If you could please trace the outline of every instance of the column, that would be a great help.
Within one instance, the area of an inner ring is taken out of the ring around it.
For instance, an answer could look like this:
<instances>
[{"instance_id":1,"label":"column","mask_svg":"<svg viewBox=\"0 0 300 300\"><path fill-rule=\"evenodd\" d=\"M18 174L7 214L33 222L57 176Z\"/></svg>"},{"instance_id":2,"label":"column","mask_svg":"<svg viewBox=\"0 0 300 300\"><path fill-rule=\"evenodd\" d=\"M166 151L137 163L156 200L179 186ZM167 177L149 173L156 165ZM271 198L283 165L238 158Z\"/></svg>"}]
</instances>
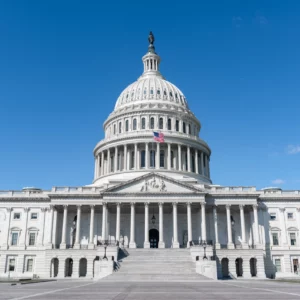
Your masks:
<instances>
[{"instance_id":1,"label":"column","mask_svg":"<svg viewBox=\"0 0 300 300\"><path fill-rule=\"evenodd\" d=\"M127 161L127 145L124 145L124 170L127 171L128 170Z\"/></svg>"},{"instance_id":2,"label":"column","mask_svg":"<svg viewBox=\"0 0 300 300\"><path fill-rule=\"evenodd\" d=\"M111 171L111 160L110 153L110 149L108 149L107 152L107 173L108 175Z\"/></svg>"},{"instance_id":3,"label":"column","mask_svg":"<svg viewBox=\"0 0 300 300\"><path fill-rule=\"evenodd\" d=\"M129 248L136 248L135 237L135 204L133 201L131 204L130 202L131 208L131 213L130 230L130 239Z\"/></svg>"},{"instance_id":4,"label":"column","mask_svg":"<svg viewBox=\"0 0 300 300\"><path fill-rule=\"evenodd\" d=\"M257 211L258 205L256 204L253 205L254 222L254 245L259 245L260 243L259 239L258 222L258 215Z\"/></svg>"},{"instance_id":5,"label":"column","mask_svg":"<svg viewBox=\"0 0 300 300\"><path fill-rule=\"evenodd\" d=\"M173 237L172 248L179 248L180 246L178 240L178 229L177 212L177 202L175 202L171 205L173 205Z\"/></svg>"},{"instance_id":6,"label":"column","mask_svg":"<svg viewBox=\"0 0 300 300\"><path fill-rule=\"evenodd\" d=\"M137 142L134 146L134 154L135 152L134 157L134 167L136 171L137 169Z\"/></svg>"},{"instance_id":7,"label":"column","mask_svg":"<svg viewBox=\"0 0 300 300\"><path fill-rule=\"evenodd\" d=\"M172 144L168 143L168 165L167 166L168 170L171 170L171 145Z\"/></svg>"},{"instance_id":8,"label":"column","mask_svg":"<svg viewBox=\"0 0 300 300\"><path fill-rule=\"evenodd\" d=\"M54 210L53 230L52 239L53 248L55 249L58 248L56 244L56 240L57 226L57 215L58 213L56 207Z\"/></svg>"},{"instance_id":9,"label":"column","mask_svg":"<svg viewBox=\"0 0 300 300\"><path fill-rule=\"evenodd\" d=\"M198 155L198 151L196 148L195 153L195 168L196 174L199 174L199 168Z\"/></svg>"},{"instance_id":10,"label":"column","mask_svg":"<svg viewBox=\"0 0 300 300\"><path fill-rule=\"evenodd\" d=\"M208 159L206 154L205 157L205 163L206 169L205 176L208 177Z\"/></svg>"},{"instance_id":11,"label":"column","mask_svg":"<svg viewBox=\"0 0 300 300\"><path fill-rule=\"evenodd\" d=\"M25 229L23 234L21 234L20 241L20 245L21 247L25 247L26 245L26 240L28 233L27 234L28 220L28 215L29 209L27 206L25 209L24 207L25 217Z\"/></svg>"},{"instance_id":12,"label":"column","mask_svg":"<svg viewBox=\"0 0 300 300\"><path fill-rule=\"evenodd\" d=\"M101 154L101 174L99 175L103 176L105 174L104 169L104 151L102 151Z\"/></svg>"},{"instance_id":13,"label":"column","mask_svg":"<svg viewBox=\"0 0 300 300\"><path fill-rule=\"evenodd\" d=\"M52 242L53 226L54 210L54 206L52 205L50 205L50 213L49 228L50 228L49 233L47 247L47 249L52 249Z\"/></svg>"},{"instance_id":14,"label":"column","mask_svg":"<svg viewBox=\"0 0 300 300\"><path fill-rule=\"evenodd\" d=\"M106 214L107 207L107 203L105 202L103 202L102 209L102 242L104 243L106 240L106 224L107 212Z\"/></svg>"},{"instance_id":15,"label":"column","mask_svg":"<svg viewBox=\"0 0 300 300\"><path fill-rule=\"evenodd\" d=\"M95 159L94 174L94 179L98 178L97 177L98 171L98 156L96 153Z\"/></svg>"},{"instance_id":16,"label":"column","mask_svg":"<svg viewBox=\"0 0 300 300\"><path fill-rule=\"evenodd\" d=\"M144 244L144 248L150 248L149 235L149 202L145 202L145 235Z\"/></svg>"},{"instance_id":17,"label":"column","mask_svg":"<svg viewBox=\"0 0 300 300\"><path fill-rule=\"evenodd\" d=\"M241 234L242 244L242 248L243 248L247 249L248 245L246 243L245 226L244 209L244 205L239 205L240 211L241 228Z\"/></svg>"},{"instance_id":18,"label":"column","mask_svg":"<svg viewBox=\"0 0 300 300\"><path fill-rule=\"evenodd\" d=\"M228 243L227 245L228 249L234 249L234 244L232 242L232 235L231 218L230 209L230 205L226 205L227 222L227 229L228 239Z\"/></svg>"},{"instance_id":19,"label":"column","mask_svg":"<svg viewBox=\"0 0 300 300\"><path fill-rule=\"evenodd\" d=\"M161 143L157 142L157 146L156 159L156 169L160 169L160 144Z\"/></svg>"},{"instance_id":20,"label":"column","mask_svg":"<svg viewBox=\"0 0 300 300\"><path fill-rule=\"evenodd\" d=\"M206 241L207 237L206 236L206 216L205 205L206 205L205 203L201 203L201 225L202 233L201 231L202 239L202 240Z\"/></svg>"},{"instance_id":21,"label":"column","mask_svg":"<svg viewBox=\"0 0 300 300\"><path fill-rule=\"evenodd\" d=\"M217 249L221 249L218 236L218 220L217 211L217 207L215 204L213 207L213 214L214 222L215 238L215 248Z\"/></svg>"},{"instance_id":22,"label":"column","mask_svg":"<svg viewBox=\"0 0 300 300\"><path fill-rule=\"evenodd\" d=\"M158 247L161 248L165 248L164 238L163 233L164 228L163 223L163 203L161 202L157 205L159 205L159 243Z\"/></svg>"},{"instance_id":23,"label":"column","mask_svg":"<svg viewBox=\"0 0 300 300\"><path fill-rule=\"evenodd\" d=\"M114 162L114 172L117 172L118 170L118 147L115 147L115 151Z\"/></svg>"},{"instance_id":24,"label":"column","mask_svg":"<svg viewBox=\"0 0 300 300\"><path fill-rule=\"evenodd\" d=\"M186 171L191 172L191 150L189 146L187 148L187 166L188 164L187 169L188 170Z\"/></svg>"},{"instance_id":25,"label":"column","mask_svg":"<svg viewBox=\"0 0 300 300\"><path fill-rule=\"evenodd\" d=\"M281 236L282 241L281 242L282 242L282 246L288 246L287 236L286 232L285 219L285 208L279 208L280 214ZM254 207L253 210L254 212ZM278 243L280 244L280 242Z\"/></svg>"},{"instance_id":26,"label":"column","mask_svg":"<svg viewBox=\"0 0 300 300\"><path fill-rule=\"evenodd\" d=\"M191 204L189 201L187 204L187 220L188 236L188 241L187 248L190 248L190 243L192 240L192 225L191 208Z\"/></svg>"},{"instance_id":27,"label":"column","mask_svg":"<svg viewBox=\"0 0 300 300\"><path fill-rule=\"evenodd\" d=\"M178 170L181 171L182 169L182 162L181 149L181 145L178 145Z\"/></svg>"},{"instance_id":28,"label":"column","mask_svg":"<svg viewBox=\"0 0 300 300\"><path fill-rule=\"evenodd\" d=\"M5 243L3 248L2 246L1 249L4 248L2 249L7 250L10 244L10 231L11 221L12 209L11 207L6 209L8 214L8 221L7 234L6 245Z\"/></svg>"},{"instance_id":29,"label":"column","mask_svg":"<svg viewBox=\"0 0 300 300\"><path fill-rule=\"evenodd\" d=\"M210 179L210 160L208 156L207 161L207 173L208 173L207 175Z\"/></svg>"},{"instance_id":30,"label":"column","mask_svg":"<svg viewBox=\"0 0 300 300\"><path fill-rule=\"evenodd\" d=\"M94 205L90 205L91 212L90 213L90 223L89 240L88 249L94 249L94 221L95 207Z\"/></svg>"},{"instance_id":31,"label":"column","mask_svg":"<svg viewBox=\"0 0 300 300\"><path fill-rule=\"evenodd\" d=\"M205 175L204 170L204 155L202 151L201 153L201 158L200 156L201 160L201 175L204 176Z\"/></svg>"},{"instance_id":32,"label":"column","mask_svg":"<svg viewBox=\"0 0 300 300\"><path fill-rule=\"evenodd\" d=\"M43 214L42 213L43 225L41 231L39 232L40 238L38 244L41 246L45 245L44 244L45 237L45 233L46 213L48 210L48 208L44 208L46 207L42 208L41 207L41 211Z\"/></svg>"},{"instance_id":33,"label":"column","mask_svg":"<svg viewBox=\"0 0 300 300\"><path fill-rule=\"evenodd\" d=\"M121 203L119 203L121 202L117 203L116 208L116 241L119 242L120 240L120 217L121 207Z\"/></svg>"},{"instance_id":34,"label":"column","mask_svg":"<svg viewBox=\"0 0 300 300\"><path fill-rule=\"evenodd\" d=\"M148 169L149 169L149 144L147 143L145 143L145 168Z\"/></svg>"},{"instance_id":35,"label":"column","mask_svg":"<svg viewBox=\"0 0 300 300\"><path fill-rule=\"evenodd\" d=\"M66 237L67 221L68 205L64 205L63 218L62 235L62 241L61 239L60 249L66 249Z\"/></svg>"},{"instance_id":36,"label":"column","mask_svg":"<svg viewBox=\"0 0 300 300\"><path fill-rule=\"evenodd\" d=\"M80 249L80 235L81 219L81 205L77 205L77 216L76 229L76 233L75 240L74 249Z\"/></svg>"}]
</instances>

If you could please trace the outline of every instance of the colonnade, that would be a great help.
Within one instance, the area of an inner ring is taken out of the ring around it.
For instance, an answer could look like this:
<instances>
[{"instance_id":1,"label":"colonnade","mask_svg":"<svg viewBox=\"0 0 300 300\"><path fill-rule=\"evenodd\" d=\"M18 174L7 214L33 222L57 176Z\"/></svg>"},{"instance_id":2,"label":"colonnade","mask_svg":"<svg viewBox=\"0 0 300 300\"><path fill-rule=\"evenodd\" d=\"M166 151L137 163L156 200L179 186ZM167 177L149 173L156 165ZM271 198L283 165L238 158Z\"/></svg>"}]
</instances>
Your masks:
<instances>
[{"instance_id":1,"label":"colonnade","mask_svg":"<svg viewBox=\"0 0 300 300\"><path fill-rule=\"evenodd\" d=\"M179 248L178 233L178 202L173 202L172 205L173 209L172 213L173 219L173 237L172 248ZM131 201L130 206L130 237L129 248L136 248L135 233L135 211L136 203ZM164 248L165 245L163 233L164 223L164 202L158 202L159 210L159 248ZM227 228L228 240L227 249L234 249L235 245L233 244L232 235L231 205L226 204L226 210ZM145 220L144 224L145 228L144 241L144 248L150 248L149 235L149 208L150 202L144 202L144 209ZM94 229L95 207L94 205L90 205L90 219L89 240L88 249L94 249ZM68 205L63 205L63 214L62 237L60 246L61 250L66 248L67 218L68 212ZM201 239L206 242L207 239L206 224L206 206L205 202L200 202L199 209L201 206ZM188 244L193 241L192 230L192 215L191 210L192 202L187 202L186 204ZM77 205L77 220L76 233L74 246L75 250L80 248L80 235L81 213L81 205ZM242 247L248 247L246 240L245 226L244 205L239 205L240 213ZM102 202L102 240L107 240L107 202ZM254 245L260 244L259 238L258 223L257 204L252 205L254 220ZM213 206L213 213L215 237L214 241L217 249L220 247L218 232L218 215L217 206ZM116 205L116 234L115 232L116 241L120 240L121 203L119 201ZM56 226L53 221L53 215L54 207L51 207L51 227L49 238L49 243L53 242L52 237L56 234ZM57 222L57 216L55 219L55 223ZM55 234L53 232L55 229Z\"/></svg>"},{"instance_id":2,"label":"colonnade","mask_svg":"<svg viewBox=\"0 0 300 300\"><path fill-rule=\"evenodd\" d=\"M154 142L148 142L144 143L138 143L127 145L116 146L111 148L105 149L96 155L95 160L95 172L94 177L95 179L99 177L120 171L138 170L145 169L161 169L191 172L210 178L209 157L205 152L193 147L167 143L162 144Z\"/></svg>"}]
</instances>

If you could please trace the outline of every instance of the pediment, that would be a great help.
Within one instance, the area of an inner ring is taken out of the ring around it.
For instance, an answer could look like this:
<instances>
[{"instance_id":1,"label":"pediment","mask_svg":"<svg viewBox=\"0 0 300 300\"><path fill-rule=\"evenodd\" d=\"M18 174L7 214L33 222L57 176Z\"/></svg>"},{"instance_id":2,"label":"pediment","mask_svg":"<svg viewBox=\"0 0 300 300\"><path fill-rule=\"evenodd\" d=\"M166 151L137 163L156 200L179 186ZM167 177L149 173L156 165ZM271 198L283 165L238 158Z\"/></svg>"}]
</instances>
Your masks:
<instances>
[{"instance_id":1,"label":"pediment","mask_svg":"<svg viewBox=\"0 0 300 300\"><path fill-rule=\"evenodd\" d=\"M174 179L160 174L154 173L147 174L116 186L110 188L104 191L104 193L111 193L130 194L128 193L137 194L137 193L144 194L151 194L155 193L160 194L175 194L198 193L202 194L202 191L190 185L186 184Z\"/></svg>"}]
</instances>

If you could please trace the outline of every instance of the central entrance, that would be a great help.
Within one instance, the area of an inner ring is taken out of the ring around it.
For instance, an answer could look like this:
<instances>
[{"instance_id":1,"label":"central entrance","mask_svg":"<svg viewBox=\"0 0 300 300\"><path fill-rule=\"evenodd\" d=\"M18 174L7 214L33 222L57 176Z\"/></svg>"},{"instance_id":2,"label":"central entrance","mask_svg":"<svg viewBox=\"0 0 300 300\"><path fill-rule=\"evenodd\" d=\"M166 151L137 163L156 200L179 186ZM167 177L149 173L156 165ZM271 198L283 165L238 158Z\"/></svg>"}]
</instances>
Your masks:
<instances>
[{"instance_id":1,"label":"central entrance","mask_svg":"<svg viewBox=\"0 0 300 300\"><path fill-rule=\"evenodd\" d=\"M149 232L150 248L158 248L159 238L159 231L156 229L150 229Z\"/></svg>"}]
</instances>

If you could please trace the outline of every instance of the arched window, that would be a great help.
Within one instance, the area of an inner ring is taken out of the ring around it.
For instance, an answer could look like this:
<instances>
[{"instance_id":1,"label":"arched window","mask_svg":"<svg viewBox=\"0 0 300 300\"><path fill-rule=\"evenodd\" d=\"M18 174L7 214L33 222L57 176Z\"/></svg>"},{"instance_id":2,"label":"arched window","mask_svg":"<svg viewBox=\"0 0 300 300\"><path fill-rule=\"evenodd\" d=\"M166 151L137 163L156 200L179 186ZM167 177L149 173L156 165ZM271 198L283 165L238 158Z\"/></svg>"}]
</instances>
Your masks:
<instances>
[{"instance_id":1,"label":"arched window","mask_svg":"<svg viewBox=\"0 0 300 300\"><path fill-rule=\"evenodd\" d=\"M131 159L130 166L132 170L135 166L135 154L133 150L131 153Z\"/></svg>"},{"instance_id":2,"label":"arched window","mask_svg":"<svg viewBox=\"0 0 300 300\"><path fill-rule=\"evenodd\" d=\"M171 151L171 168L174 168L174 153L175 152Z\"/></svg>"},{"instance_id":3,"label":"arched window","mask_svg":"<svg viewBox=\"0 0 300 300\"><path fill-rule=\"evenodd\" d=\"M151 168L155 168L155 158L156 160L155 150L150 150L150 166Z\"/></svg>"},{"instance_id":4,"label":"arched window","mask_svg":"<svg viewBox=\"0 0 300 300\"><path fill-rule=\"evenodd\" d=\"M169 117L168 122L168 130L171 130L172 128L172 121Z\"/></svg>"},{"instance_id":5,"label":"arched window","mask_svg":"<svg viewBox=\"0 0 300 300\"><path fill-rule=\"evenodd\" d=\"M114 129L113 133L116 134L116 124L114 124Z\"/></svg>"},{"instance_id":6,"label":"arched window","mask_svg":"<svg viewBox=\"0 0 300 300\"><path fill-rule=\"evenodd\" d=\"M178 133L179 129L179 120L176 120L176 130Z\"/></svg>"},{"instance_id":7,"label":"arched window","mask_svg":"<svg viewBox=\"0 0 300 300\"><path fill-rule=\"evenodd\" d=\"M146 155L145 154L145 150L142 150L141 153L141 168L145 168L145 161Z\"/></svg>"},{"instance_id":8,"label":"arched window","mask_svg":"<svg viewBox=\"0 0 300 300\"><path fill-rule=\"evenodd\" d=\"M122 122L119 122L119 133L123 132L122 131Z\"/></svg>"},{"instance_id":9,"label":"arched window","mask_svg":"<svg viewBox=\"0 0 300 300\"><path fill-rule=\"evenodd\" d=\"M183 124L183 133L186 133L186 125L184 121Z\"/></svg>"},{"instance_id":10,"label":"arched window","mask_svg":"<svg viewBox=\"0 0 300 300\"><path fill-rule=\"evenodd\" d=\"M159 129L163 129L163 119L162 116L159 120Z\"/></svg>"},{"instance_id":11,"label":"arched window","mask_svg":"<svg viewBox=\"0 0 300 300\"><path fill-rule=\"evenodd\" d=\"M191 125L189 123L188 127L188 131L190 132L188 132L191 136Z\"/></svg>"},{"instance_id":12,"label":"arched window","mask_svg":"<svg viewBox=\"0 0 300 300\"><path fill-rule=\"evenodd\" d=\"M142 129L146 129L146 119L144 118L142 118Z\"/></svg>"},{"instance_id":13,"label":"arched window","mask_svg":"<svg viewBox=\"0 0 300 300\"><path fill-rule=\"evenodd\" d=\"M161 150L160 153L160 167L163 168L165 167L165 155L164 150Z\"/></svg>"},{"instance_id":14,"label":"arched window","mask_svg":"<svg viewBox=\"0 0 300 300\"><path fill-rule=\"evenodd\" d=\"M136 130L137 128L137 120L135 119L133 119L133 130Z\"/></svg>"},{"instance_id":15,"label":"arched window","mask_svg":"<svg viewBox=\"0 0 300 300\"><path fill-rule=\"evenodd\" d=\"M154 129L154 117L151 117L150 122L150 129Z\"/></svg>"},{"instance_id":16,"label":"arched window","mask_svg":"<svg viewBox=\"0 0 300 300\"><path fill-rule=\"evenodd\" d=\"M127 133L129 129L129 120L126 120L125 125L125 129Z\"/></svg>"}]
</instances>

